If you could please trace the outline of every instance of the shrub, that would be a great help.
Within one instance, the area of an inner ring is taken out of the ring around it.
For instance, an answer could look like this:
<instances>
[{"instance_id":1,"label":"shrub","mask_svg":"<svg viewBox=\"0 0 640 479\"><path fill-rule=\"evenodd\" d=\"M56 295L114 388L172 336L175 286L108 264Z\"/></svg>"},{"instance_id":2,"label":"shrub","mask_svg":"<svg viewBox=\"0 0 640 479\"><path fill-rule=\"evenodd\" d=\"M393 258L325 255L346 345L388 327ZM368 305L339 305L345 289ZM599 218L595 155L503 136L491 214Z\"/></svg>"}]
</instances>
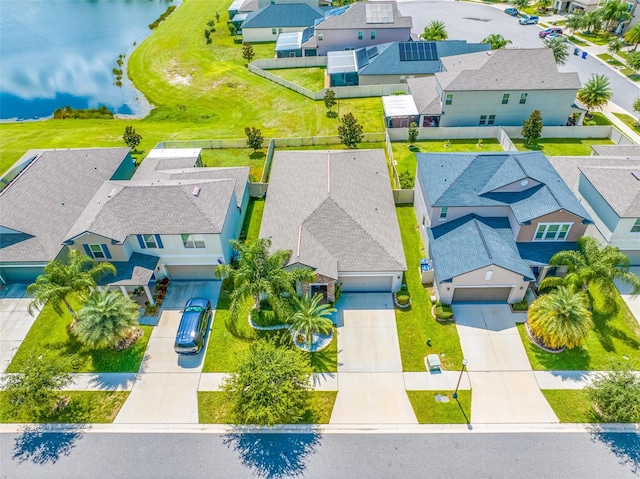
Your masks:
<instances>
[{"instance_id":1,"label":"shrub","mask_svg":"<svg viewBox=\"0 0 640 479\"><path fill-rule=\"evenodd\" d=\"M410 303L410 294L405 291L401 291L396 294L396 301L401 305L406 305Z\"/></svg>"},{"instance_id":2,"label":"shrub","mask_svg":"<svg viewBox=\"0 0 640 479\"><path fill-rule=\"evenodd\" d=\"M69 106L61 107L56 109L53 114L53 119L114 119L114 114L103 105L96 109L74 109Z\"/></svg>"},{"instance_id":3,"label":"shrub","mask_svg":"<svg viewBox=\"0 0 640 479\"><path fill-rule=\"evenodd\" d=\"M611 422L640 422L640 378L636 376L633 372L626 368L623 370L611 371L607 373L602 373L597 376L587 390L590 399L594 404L597 413L604 419Z\"/></svg>"},{"instance_id":4,"label":"shrub","mask_svg":"<svg viewBox=\"0 0 640 479\"><path fill-rule=\"evenodd\" d=\"M436 318L446 320L453 318L453 312L451 306L441 302L436 302L435 312Z\"/></svg>"},{"instance_id":5,"label":"shrub","mask_svg":"<svg viewBox=\"0 0 640 479\"><path fill-rule=\"evenodd\" d=\"M158 27L162 21L163 21L178 7L174 6L169 6L167 9L159 18L149 25L149 28L152 30Z\"/></svg>"},{"instance_id":6,"label":"shrub","mask_svg":"<svg viewBox=\"0 0 640 479\"><path fill-rule=\"evenodd\" d=\"M411 173L407 170L405 170L398 175L398 177L400 184L401 189L411 189L413 188L415 183L415 179Z\"/></svg>"},{"instance_id":7,"label":"shrub","mask_svg":"<svg viewBox=\"0 0 640 479\"><path fill-rule=\"evenodd\" d=\"M525 311L528 309L529 305L528 301L525 297L524 299L516 303L512 304L513 310L516 311Z\"/></svg>"}]
</instances>

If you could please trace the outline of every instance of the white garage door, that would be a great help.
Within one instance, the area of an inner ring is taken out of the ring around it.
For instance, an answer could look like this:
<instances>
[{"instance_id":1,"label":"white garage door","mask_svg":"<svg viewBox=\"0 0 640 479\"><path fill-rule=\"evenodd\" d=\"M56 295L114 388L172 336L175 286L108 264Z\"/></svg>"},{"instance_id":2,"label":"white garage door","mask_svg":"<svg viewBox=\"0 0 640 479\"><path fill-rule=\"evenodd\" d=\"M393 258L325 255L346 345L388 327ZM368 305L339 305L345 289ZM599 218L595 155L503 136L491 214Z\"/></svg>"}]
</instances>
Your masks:
<instances>
[{"instance_id":1,"label":"white garage door","mask_svg":"<svg viewBox=\"0 0 640 479\"><path fill-rule=\"evenodd\" d=\"M393 276L345 276L343 277L339 277L339 281L341 284L341 292L391 292Z\"/></svg>"},{"instance_id":2,"label":"white garage door","mask_svg":"<svg viewBox=\"0 0 640 479\"><path fill-rule=\"evenodd\" d=\"M172 265L166 267L170 279L175 280L208 280L219 279L215 277L215 272L216 266L212 265Z\"/></svg>"},{"instance_id":3,"label":"white garage door","mask_svg":"<svg viewBox=\"0 0 640 479\"><path fill-rule=\"evenodd\" d=\"M457 288L455 289L452 302L507 302L512 289L511 287L500 287L498 288Z\"/></svg>"}]
</instances>

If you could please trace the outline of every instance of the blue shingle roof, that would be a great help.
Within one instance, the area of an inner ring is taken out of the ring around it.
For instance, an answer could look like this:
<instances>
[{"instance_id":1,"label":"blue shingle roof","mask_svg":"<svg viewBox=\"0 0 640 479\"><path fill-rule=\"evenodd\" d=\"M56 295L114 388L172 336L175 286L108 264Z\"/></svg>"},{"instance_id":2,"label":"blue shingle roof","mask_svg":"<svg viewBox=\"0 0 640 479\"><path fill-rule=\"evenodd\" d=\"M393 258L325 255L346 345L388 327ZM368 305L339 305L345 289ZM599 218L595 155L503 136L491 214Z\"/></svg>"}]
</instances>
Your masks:
<instances>
[{"instance_id":1,"label":"blue shingle roof","mask_svg":"<svg viewBox=\"0 0 640 479\"><path fill-rule=\"evenodd\" d=\"M481 154L467 153L420 153L416 155L418 159L417 175L420 179L423 195L432 206L441 207L487 207L506 206L511 208L516 219L521 224L558 210L565 210L582 218L590 224L591 220L589 215L542 152L494 152ZM509 185L517 184L526 179L529 188L521 192L502 192L498 190Z\"/></svg>"},{"instance_id":2,"label":"blue shingle roof","mask_svg":"<svg viewBox=\"0 0 640 479\"><path fill-rule=\"evenodd\" d=\"M324 18L324 12L320 8L305 4L273 4L259 9L249 14L242 25L242 29L251 28L277 28L313 26L315 19Z\"/></svg>"},{"instance_id":3,"label":"blue shingle roof","mask_svg":"<svg viewBox=\"0 0 640 479\"><path fill-rule=\"evenodd\" d=\"M494 265L514 272L521 275L527 280L531 281L535 279L528 265L520 256L507 218L487 218L474 215L468 215L428 230L429 246L440 281L449 281L457 276L489 266Z\"/></svg>"},{"instance_id":4,"label":"blue shingle roof","mask_svg":"<svg viewBox=\"0 0 640 479\"><path fill-rule=\"evenodd\" d=\"M551 257L558 252L568 250L578 250L578 246L577 242L552 242L536 241L538 242L522 243L517 243L517 247L520 254L524 261L533 266L538 266L547 265Z\"/></svg>"}]
</instances>

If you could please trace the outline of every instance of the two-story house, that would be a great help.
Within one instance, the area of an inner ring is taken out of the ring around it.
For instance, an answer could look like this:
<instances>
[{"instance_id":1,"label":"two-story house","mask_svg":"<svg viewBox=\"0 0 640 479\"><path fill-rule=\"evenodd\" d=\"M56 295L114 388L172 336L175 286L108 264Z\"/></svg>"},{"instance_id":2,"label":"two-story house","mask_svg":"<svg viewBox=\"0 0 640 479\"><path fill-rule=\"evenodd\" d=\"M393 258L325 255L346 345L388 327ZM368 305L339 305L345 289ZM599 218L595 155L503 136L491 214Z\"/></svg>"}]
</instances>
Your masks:
<instances>
[{"instance_id":1,"label":"two-story house","mask_svg":"<svg viewBox=\"0 0 640 479\"><path fill-rule=\"evenodd\" d=\"M582 236L591 220L589 215L542 152L494 152L481 154L465 153L417 154L418 160L414 204L421 234L434 267L437 296L442 302L518 302L523 298L530 283L542 280L548 272L548 260L557 251L575 248L577 239Z\"/></svg>"},{"instance_id":2,"label":"two-story house","mask_svg":"<svg viewBox=\"0 0 640 479\"><path fill-rule=\"evenodd\" d=\"M324 18L324 11L316 6L309 5L305 3L292 3L288 4L272 4L261 8L248 14L241 25L241 30L243 38L243 42L272 42L277 40L280 34L296 32L300 32L313 25L316 20Z\"/></svg>"},{"instance_id":3,"label":"two-story house","mask_svg":"<svg viewBox=\"0 0 640 479\"><path fill-rule=\"evenodd\" d=\"M540 110L545 126L566 126L570 121L570 117L577 116L576 124L581 124L586 110L575 104L577 92L581 87L579 76L574 72L559 72L552 51L547 48L535 49L503 49L450 56L442 58L442 70L431 77L416 78L407 80L409 91L420 117L418 125L423 127L484 126L521 126L534 110ZM393 126L393 119L386 114L388 126Z\"/></svg>"}]
</instances>

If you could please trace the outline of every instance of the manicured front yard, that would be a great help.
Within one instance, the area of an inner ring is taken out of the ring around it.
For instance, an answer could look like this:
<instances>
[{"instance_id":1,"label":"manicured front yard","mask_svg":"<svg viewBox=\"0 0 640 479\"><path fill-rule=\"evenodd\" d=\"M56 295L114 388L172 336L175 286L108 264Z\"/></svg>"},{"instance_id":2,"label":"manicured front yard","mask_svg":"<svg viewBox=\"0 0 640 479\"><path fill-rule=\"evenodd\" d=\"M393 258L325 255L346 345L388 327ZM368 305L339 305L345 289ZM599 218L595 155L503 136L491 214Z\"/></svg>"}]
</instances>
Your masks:
<instances>
[{"instance_id":1,"label":"manicured front yard","mask_svg":"<svg viewBox=\"0 0 640 479\"><path fill-rule=\"evenodd\" d=\"M225 402L224 393L220 392L198 392L198 402L199 422L205 424L233 424L232 414L229 407L229 403ZM329 423L330 418L337 394L337 391L312 391L310 394L310 408L306 411L304 417L296 424L325 424Z\"/></svg>"},{"instance_id":2,"label":"manicured front yard","mask_svg":"<svg viewBox=\"0 0 640 479\"><path fill-rule=\"evenodd\" d=\"M465 390L458 390L458 402L451 397L453 391L406 391L418 420L419 424L463 424L471 422L471 391ZM449 396L449 402L443 403L435 400L436 394Z\"/></svg>"},{"instance_id":3,"label":"manicured front yard","mask_svg":"<svg viewBox=\"0 0 640 479\"><path fill-rule=\"evenodd\" d=\"M640 370L640 327L619 294L614 303L606 303L599 291L592 286L589 291L594 299L592 315L595 326L583 347L567 350L559 354L548 353L533 345L528 338L523 324L517 325L528 356L534 370L610 370L616 362L625 362L634 370Z\"/></svg>"},{"instance_id":4,"label":"manicured front yard","mask_svg":"<svg viewBox=\"0 0 640 479\"><path fill-rule=\"evenodd\" d=\"M326 71L326 67L311 67L309 68L299 68L281 69L267 70L271 73L296 84L315 92L324 89L324 76Z\"/></svg>"},{"instance_id":5,"label":"manicured front yard","mask_svg":"<svg viewBox=\"0 0 640 479\"><path fill-rule=\"evenodd\" d=\"M613 113L616 117L622 121L633 130L638 134L640 134L640 126L638 120L627 114Z\"/></svg>"},{"instance_id":6,"label":"manicured front yard","mask_svg":"<svg viewBox=\"0 0 640 479\"><path fill-rule=\"evenodd\" d=\"M410 309L402 311L396 308L395 313L401 353L403 371L425 371L424 357L431 353L444 354L442 362L444 369L454 369L460 366L462 355L458 334L454 323L443 324L436 321L431 315L431 308L430 291L422 285L419 270L419 259L426 256L420 236L413 206L407 205L396 207L408 270L405 274L405 280L411 297L412 305ZM427 346L427 339L431 337L431 346Z\"/></svg>"},{"instance_id":7,"label":"manicured front yard","mask_svg":"<svg viewBox=\"0 0 640 479\"><path fill-rule=\"evenodd\" d=\"M592 423L603 422L602 418L596 414L585 390L561 389L563 390L542 390L542 392L557 416L561 423Z\"/></svg>"},{"instance_id":8,"label":"manicured front yard","mask_svg":"<svg viewBox=\"0 0 640 479\"><path fill-rule=\"evenodd\" d=\"M533 145L528 148L524 146L524 140L520 139L512 139L513 143L519 151L541 151L547 156L590 156L591 152L591 145L610 145L615 144L607 138L599 138L575 139L567 138L563 139L555 138L540 139Z\"/></svg>"},{"instance_id":9,"label":"manicured front yard","mask_svg":"<svg viewBox=\"0 0 640 479\"><path fill-rule=\"evenodd\" d=\"M69 397L69 403L64 409L57 413L52 413L45 417L38 418L17 409L9 403L6 393L0 390L0 423L112 423L130 393L126 391L71 391L60 394Z\"/></svg>"},{"instance_id":10,"label":"manicured front yard","mask_svg":"<svg viewBox=\"0 0 640 479\"><path fill-rule=\"evenodd\" d=\"M68 328L71 322L71 315L66 311L61 315L56 314L51 306L46 306L40 313L17 352L6 372L16 372L21 371L23 360L32 355L37 355L47 350L53 353L68 356L75 355L76 365L74 372L137 372L139 368L153 328L149 326L141 326L144 332L143 337L131 347L123 351L118 351L109 348L93 349L83 346L70 332Z\"/></svg>"}]
</instances>

